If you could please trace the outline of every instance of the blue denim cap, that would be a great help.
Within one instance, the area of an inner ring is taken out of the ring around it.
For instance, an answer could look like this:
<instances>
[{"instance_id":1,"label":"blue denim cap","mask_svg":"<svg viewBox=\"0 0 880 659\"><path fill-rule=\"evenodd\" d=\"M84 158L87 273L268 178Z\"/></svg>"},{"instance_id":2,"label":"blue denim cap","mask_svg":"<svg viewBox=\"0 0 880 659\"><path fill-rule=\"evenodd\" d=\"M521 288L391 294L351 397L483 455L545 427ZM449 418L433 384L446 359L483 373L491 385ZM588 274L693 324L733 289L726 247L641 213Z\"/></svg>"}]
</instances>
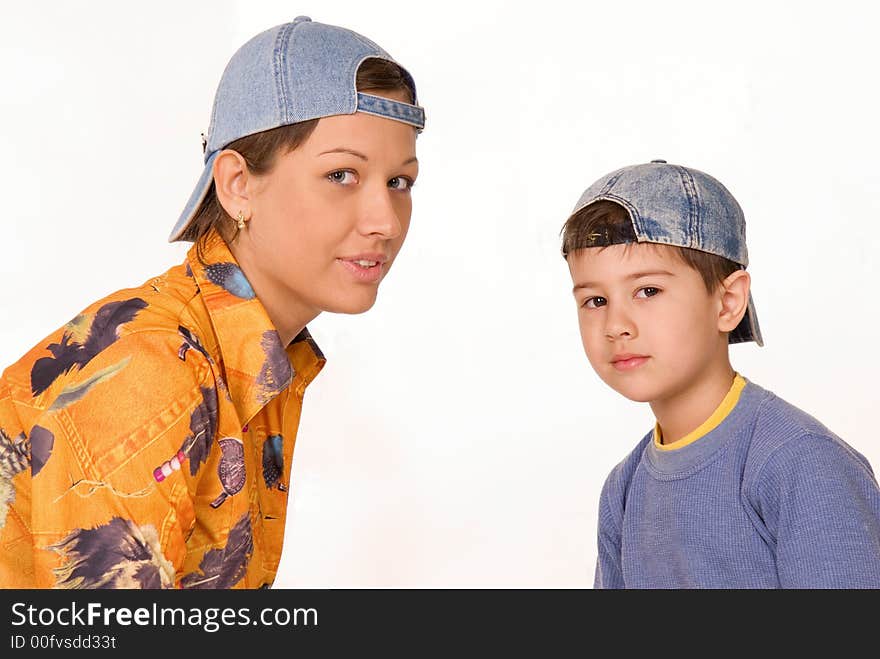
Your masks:
<instances>
[{"instance_id":1,"label":"blue denim cap","mask_svg":"<svg viewBox=\"0 0 880 659\"><path fill-rule=\"evenodd\" d=\"M316 22L305 16L301 16L288 23L276 26L253 37L232 56L226 67L216 91L209 129L204 142L204 168L192 194L169 237L169 242L179 241L195 215L212 184L212 167L217 154L230 143L245 136L286 125L329 116L362 112L403 122L421 131L426 123L423 107L356 91L356 73L363 61L369 58L380 58L400 65L384 50L370 40L348 29ZM401 66L402 70L415 95L415 84L410 74Z\"/></svg>"},{"instance_id":2,"label":"blue denim cap","mask_svg":"<svg viewBox=\"0 0 880 659\"><path fill-rule=\"evenodd\" d=\"M701 171L679 165L669 164L664 160L655 160L648 163L624 167L602 177L586 189L575 206L572 215L594 202L601 200L616 202L627 210L638 242L647 242L695 249L723 257L738 264L744 269L748 264L745 219L740 205L726 187L713 177ZM729 335L729 344L754 341L763 347L763 340L751 292L747 311L740 323Z\"/></svg>"}]
</instances>

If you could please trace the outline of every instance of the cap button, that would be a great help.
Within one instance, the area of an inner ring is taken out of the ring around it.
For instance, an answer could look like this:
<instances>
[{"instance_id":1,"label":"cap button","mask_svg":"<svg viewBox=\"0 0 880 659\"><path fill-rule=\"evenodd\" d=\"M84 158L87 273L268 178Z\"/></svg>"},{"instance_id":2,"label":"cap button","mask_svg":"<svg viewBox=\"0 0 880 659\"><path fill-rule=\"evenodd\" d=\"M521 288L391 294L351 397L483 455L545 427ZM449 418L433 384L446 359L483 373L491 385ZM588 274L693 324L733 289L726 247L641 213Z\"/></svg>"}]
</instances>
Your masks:
<instances>
[{"instance_id":1,"label":"cap button","mask_svg":"<svg viewBox=\"0 0 880 659\"><path fill-rule=\"evenodd\" d=\"M299 15L301 16L297 16L293 21L294 26L295 25L302 22L311 22L311 18L307 16L303 15Z\"/></svg>"},{"instance_id":2,"label":"cap button","mask_svg":"<svg viewBox=\"0 0 880 659\"><path fill-rule=\"evenodd\" d=\"M667 164L668 164L666 160L660 159L655 159L650 161L652 162L650 163Z\"/></svg>"}]
</instances>

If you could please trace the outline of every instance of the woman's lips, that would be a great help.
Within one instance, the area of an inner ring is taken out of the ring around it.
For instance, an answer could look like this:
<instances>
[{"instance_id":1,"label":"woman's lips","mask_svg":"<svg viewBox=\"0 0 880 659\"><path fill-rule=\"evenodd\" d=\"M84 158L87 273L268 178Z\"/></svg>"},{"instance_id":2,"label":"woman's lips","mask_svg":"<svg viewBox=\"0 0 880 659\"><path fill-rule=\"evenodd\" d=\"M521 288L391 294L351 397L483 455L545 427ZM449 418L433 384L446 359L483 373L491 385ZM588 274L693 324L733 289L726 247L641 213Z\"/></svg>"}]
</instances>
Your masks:
<instances>
[{"instance_id":1,"label":"woman's lips","mask_svg":"<svg viewBox=\"0 0 880 659\"><path fill-rule=\"evenodd\" d=\"M350 272L357 281L365 283L377 283L382 277L384 263L369 259L338 259L349 273Z\"/></svg>"},{"instance_id":2,"label":"woman's lips","mask_svg":"<svg viewBox=\"0 0 880 659\"><path fill-rule=\"evenodd\" d=\"M615 357L612 361L612 366L619 371L629 371L637 368L644 364L649 358L648 356L638 355L622 355L624 356Z\"/></svg>"}]
</instances>

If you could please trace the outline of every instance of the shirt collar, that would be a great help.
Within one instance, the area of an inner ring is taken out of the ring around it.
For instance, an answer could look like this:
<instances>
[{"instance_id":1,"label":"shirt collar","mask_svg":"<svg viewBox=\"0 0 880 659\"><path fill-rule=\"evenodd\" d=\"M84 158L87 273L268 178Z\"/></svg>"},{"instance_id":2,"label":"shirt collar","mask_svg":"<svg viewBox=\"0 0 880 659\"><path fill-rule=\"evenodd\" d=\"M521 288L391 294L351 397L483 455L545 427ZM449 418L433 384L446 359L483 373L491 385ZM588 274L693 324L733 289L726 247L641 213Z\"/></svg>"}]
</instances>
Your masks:
<instances>
[{"instance_id":1,"label":"shirt collar","mask_svg":"<svg viewBox=\"0 0 880 659\"><path fill-rule=\"evenodd\" d=\"M668 444L662 444L662 430L659 423L655 423L653 441L656 449L666 451L680 449L696 441L710 432L719 425L730 413L735 407L746 384L746 380L740 374L736 373L731 387L721 402L709 417L698 427L683 437Z\"/></svg>"},{"instance_id":2,"label":"shirt collar","mask_svg":"<svg viewBox=\"0 0 880 659\"><path fill-rule=\"evenodd\" d=\"M709 431L697 441L675 450L659 450L650 435L644 453L649 468L655 477L663 479L675 479L689 476L723 454L723 450L728 444L746 439L751 436L754 429L755 416L766 392L745 378L740 378L744 385L741 389L738 381L734 383L733 389L738 397L734 406L718 425Z\"/></svg>"},{"instance_id":3,"label":"shirt collar","mask_svg":"<svg viewBox=\"0 0 880 659\"><path fill-rule=\"evenodd\" d=\"M298 375L302 389L316 376L325 363L324 355L305 328L287 347L283 346L279 335L246 277L223 239L213 229L205 241L200 260L196 243L187 253L187 263L200 292L216 338L216 360L221 362L229 395L243 424L247 423L255 414L289 386Z\"/></svg>"}]
</instances>

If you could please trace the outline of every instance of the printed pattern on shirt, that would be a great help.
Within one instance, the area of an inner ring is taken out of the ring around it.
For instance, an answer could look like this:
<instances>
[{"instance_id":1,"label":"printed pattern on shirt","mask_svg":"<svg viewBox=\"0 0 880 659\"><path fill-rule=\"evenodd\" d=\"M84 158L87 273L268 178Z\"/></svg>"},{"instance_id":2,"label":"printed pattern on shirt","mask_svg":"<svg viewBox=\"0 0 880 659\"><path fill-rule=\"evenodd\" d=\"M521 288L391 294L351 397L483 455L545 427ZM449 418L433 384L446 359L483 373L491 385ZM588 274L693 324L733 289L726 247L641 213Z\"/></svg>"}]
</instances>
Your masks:
<instances>
[{"instance_id":1,"label":"printed pattern on shirt","mask_svg":"<svg viewBox=\"0 0 880 659\"><path fill-rule=\"evenodd\" d=\"M215 232L207 241L201 258L193 246L183 263L133 289L121 290L96 302L33 348L0 376L0 587L35 588L257 588L271 585L281 556L292 458L302 404L302 392L323 367L324 357L306 328L285 348L256 294L225 243Z\"/></svg>"}]
</instances>

